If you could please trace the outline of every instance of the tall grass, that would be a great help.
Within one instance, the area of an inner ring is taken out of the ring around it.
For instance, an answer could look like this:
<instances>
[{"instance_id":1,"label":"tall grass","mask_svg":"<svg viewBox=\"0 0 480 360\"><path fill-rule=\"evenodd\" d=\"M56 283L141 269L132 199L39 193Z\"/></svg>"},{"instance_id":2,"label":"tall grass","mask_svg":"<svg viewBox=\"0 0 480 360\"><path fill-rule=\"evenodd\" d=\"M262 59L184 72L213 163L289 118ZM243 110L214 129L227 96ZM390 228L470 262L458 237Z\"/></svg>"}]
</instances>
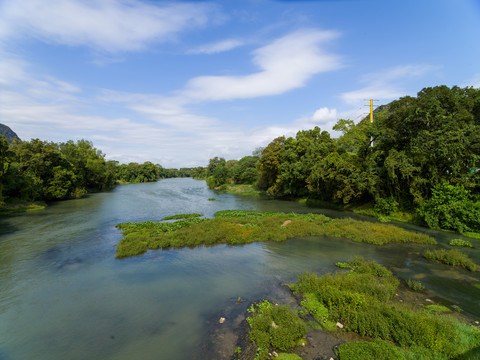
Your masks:
<instances>
[{"instance_id":1,"label":"tall grass","mask_svg":"<svg viewBox=\"0 0 480 360\"><path fill-rule=\"evenodd\" d=\"M318 235L349 239L353 241L381 245L393 242L402 243L411 242L423 244L436 244L435 240L427 235L407 231L391 225L378 224L350 219L332 219L320 214L291 214L270 212L266 213L248 210L228 210L216 212L214 219L200 218L201 214L183 214L165 218L161 220L181 219L175 222L157 222L151 221L136 223L123 223L117 225L125 236L118 244L116 258L138 255L149 249L191 247L206 245L226 244L233 245L262 241L283 241L295 237Z\"/></svg>"}]
</instances>

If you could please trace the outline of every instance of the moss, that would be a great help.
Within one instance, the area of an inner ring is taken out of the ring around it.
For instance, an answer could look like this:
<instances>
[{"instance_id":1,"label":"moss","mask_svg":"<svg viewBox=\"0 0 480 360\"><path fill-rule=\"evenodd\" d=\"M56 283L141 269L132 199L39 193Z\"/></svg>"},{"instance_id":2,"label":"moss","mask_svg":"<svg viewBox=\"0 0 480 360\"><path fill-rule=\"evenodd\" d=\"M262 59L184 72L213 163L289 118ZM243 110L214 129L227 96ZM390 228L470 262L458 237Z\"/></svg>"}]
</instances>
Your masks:
<instances>
[{"instance_id":1,"label":"moss","mask_svg":"<svg viewBox=\"0 0 480 360\"><path fill-rule=\"evenodd\" d=\"M378 360L407 360L402 350L391 343L383 340L376 339L372 342L362 341L348 342L341 345L336 349L336 353L341 360L369 360L373 359Z\"/></svg>"},{"instance_id":2,"label":"moss","mask_svg":"<svg viewBox=\"0 0 480 360\"><path fill-rule=\"evenodd\" d=\"M135 241L146 242L149 249L191 247L205 245L225 244L234 245L263 241L283 241L296 237L319 235L349 239L353 241L381 245L393 242L400 243L412 242L423 244L436 244L435 240L427 235L407 231L391 225L378 224L350 219L332 219L320 214L292 214L268 212L264 213L251 210L228 210L216 212L214 219L199 218L200 214L183 214L167 217L161 220L176 219L181 219L175 222L158 222L150 221L138 223L125 223L117 225L124 235L136 233L130 236L129 241ZM121 257L137 255L142 252L134 252L136 246L124 246L125 237L117 247L117 257ZM133 251L128 253L127 248ZM118 250L122 249L120 256ZM143 251L143 246L138 249Z\"/></svg>"}]
</instances>

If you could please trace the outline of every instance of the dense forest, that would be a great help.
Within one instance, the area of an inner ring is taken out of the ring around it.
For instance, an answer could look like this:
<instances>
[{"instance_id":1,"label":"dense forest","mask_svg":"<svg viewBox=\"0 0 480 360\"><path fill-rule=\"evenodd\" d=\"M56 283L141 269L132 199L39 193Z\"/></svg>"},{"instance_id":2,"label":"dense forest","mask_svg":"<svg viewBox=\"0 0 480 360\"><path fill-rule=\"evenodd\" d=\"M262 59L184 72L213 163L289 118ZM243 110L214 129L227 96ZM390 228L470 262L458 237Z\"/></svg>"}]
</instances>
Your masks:
<instances>
[{"instance_id":1,"label":"dense forest","mask_svg":"<svg viewBox=\"0 0 480 360\"><path fill-rule=\"evenodd\" d=\"M224 184L253 184L271 196L293 198L304 197L345 205L373 204L376 213L386 215L401 210L416 214L427 226L465 232L480 232L480 89L439 86L421 90L416 97L406 96L376 109L373 124L366 118L357 124L350 120L340 119L333 129L342 133L338 139L317 127L311 130L298 131L295 138L282 136L273 140L263 149L238 161L214 157L207 167L195 169L193 176L206 179L211 188L220 187Z\"/></svg>"},{"instance_id":2,"label":"dense forest","mask_svg":"<svg viewBox=\"0 0 480 360\"><path fill-rule=\"evenodd\" d=\"M106 161L105 156L101 151L94 148L91 142L84 140L57 143L42 141L36 138L29 141L14 141L10 143L4 136L0 136L0 205L21 201L48 201L82 197L89 192L105 191L112 188L118 183L137 183L154 181L161 178L184 176L188 175L187 169L165 169L160 165L147 162L142 164L132 163L119 165L117 161Z\"/></svg>"}]
</instances>

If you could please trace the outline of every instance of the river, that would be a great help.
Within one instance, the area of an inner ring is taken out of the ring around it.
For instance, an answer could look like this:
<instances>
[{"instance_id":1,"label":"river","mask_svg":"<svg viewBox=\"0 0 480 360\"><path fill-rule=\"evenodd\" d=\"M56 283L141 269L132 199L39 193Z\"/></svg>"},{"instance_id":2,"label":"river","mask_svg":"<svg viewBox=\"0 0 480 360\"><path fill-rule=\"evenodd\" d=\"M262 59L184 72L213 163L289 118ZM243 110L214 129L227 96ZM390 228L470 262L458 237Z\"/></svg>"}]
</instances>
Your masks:
<instances>
[{"instance_id":1,"label":"river","mask_svg":"<svg viewBox=\"0 0 480 360\"><path fill-rule=\"evenodd\" d=\"M428 296L447 305L456 304L474 318L480 319L480 290L471 284L480 284L480 275L427 262L420 256L425 247L414 245L390 245L382 247L323 237L293 239L283 243L257 243L235 247L223 245L190 249L148 251L145 255L119 260L115 258L115 247L122 236L115 225L122 222L152 220L179 213L201 213L210 218L221 209L247 209L303 213L316 212L335 217L349 216L359 219L368 219L354 214L321 209L310 209L296 202L279 201L231 194L218 194L208 189L204 181L183 178L161 180L155 183L123 185L110 192L94 194L82 199L54 203L44 210L0 218L0 360L57 359L132 359L189 360L206 356L208 335L217 324L216 318L239 301L245 308L249 302L265 298L276 301L281 295L280 284L295 281L296 275L304 271L315 271L321 274L335 270L335 262L344 261L355 255L375 260L393 270L402 279L417 278L429 289ZM449 240L460 235L407 225L400 225L411 230L426 232L435 237L442 247L448 247ZM478 248L464 250L479 264Z\"/></svg>"}]
</instances>

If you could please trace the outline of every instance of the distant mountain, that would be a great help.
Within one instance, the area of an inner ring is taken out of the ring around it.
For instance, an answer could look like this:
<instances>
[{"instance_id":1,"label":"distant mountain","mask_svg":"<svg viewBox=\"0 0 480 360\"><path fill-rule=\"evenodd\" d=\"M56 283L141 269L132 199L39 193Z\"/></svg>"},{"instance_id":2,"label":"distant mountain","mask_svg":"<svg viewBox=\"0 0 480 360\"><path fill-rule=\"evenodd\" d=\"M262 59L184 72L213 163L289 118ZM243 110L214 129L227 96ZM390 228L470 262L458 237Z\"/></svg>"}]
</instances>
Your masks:
<instances>
[{"instance_id":1,"label":"distant mountain","mask_svg":"<svg viewBox=\"0 0 480 360\"><path fill-rule=\"evenodd\" d=\"M12 130L7 126L3 124L0 124L0 135L2 135L6 137L9 141L11 143L12 143L14 139L20 141L20 139L14 131Z\"/></svg>"}]
</instances>

